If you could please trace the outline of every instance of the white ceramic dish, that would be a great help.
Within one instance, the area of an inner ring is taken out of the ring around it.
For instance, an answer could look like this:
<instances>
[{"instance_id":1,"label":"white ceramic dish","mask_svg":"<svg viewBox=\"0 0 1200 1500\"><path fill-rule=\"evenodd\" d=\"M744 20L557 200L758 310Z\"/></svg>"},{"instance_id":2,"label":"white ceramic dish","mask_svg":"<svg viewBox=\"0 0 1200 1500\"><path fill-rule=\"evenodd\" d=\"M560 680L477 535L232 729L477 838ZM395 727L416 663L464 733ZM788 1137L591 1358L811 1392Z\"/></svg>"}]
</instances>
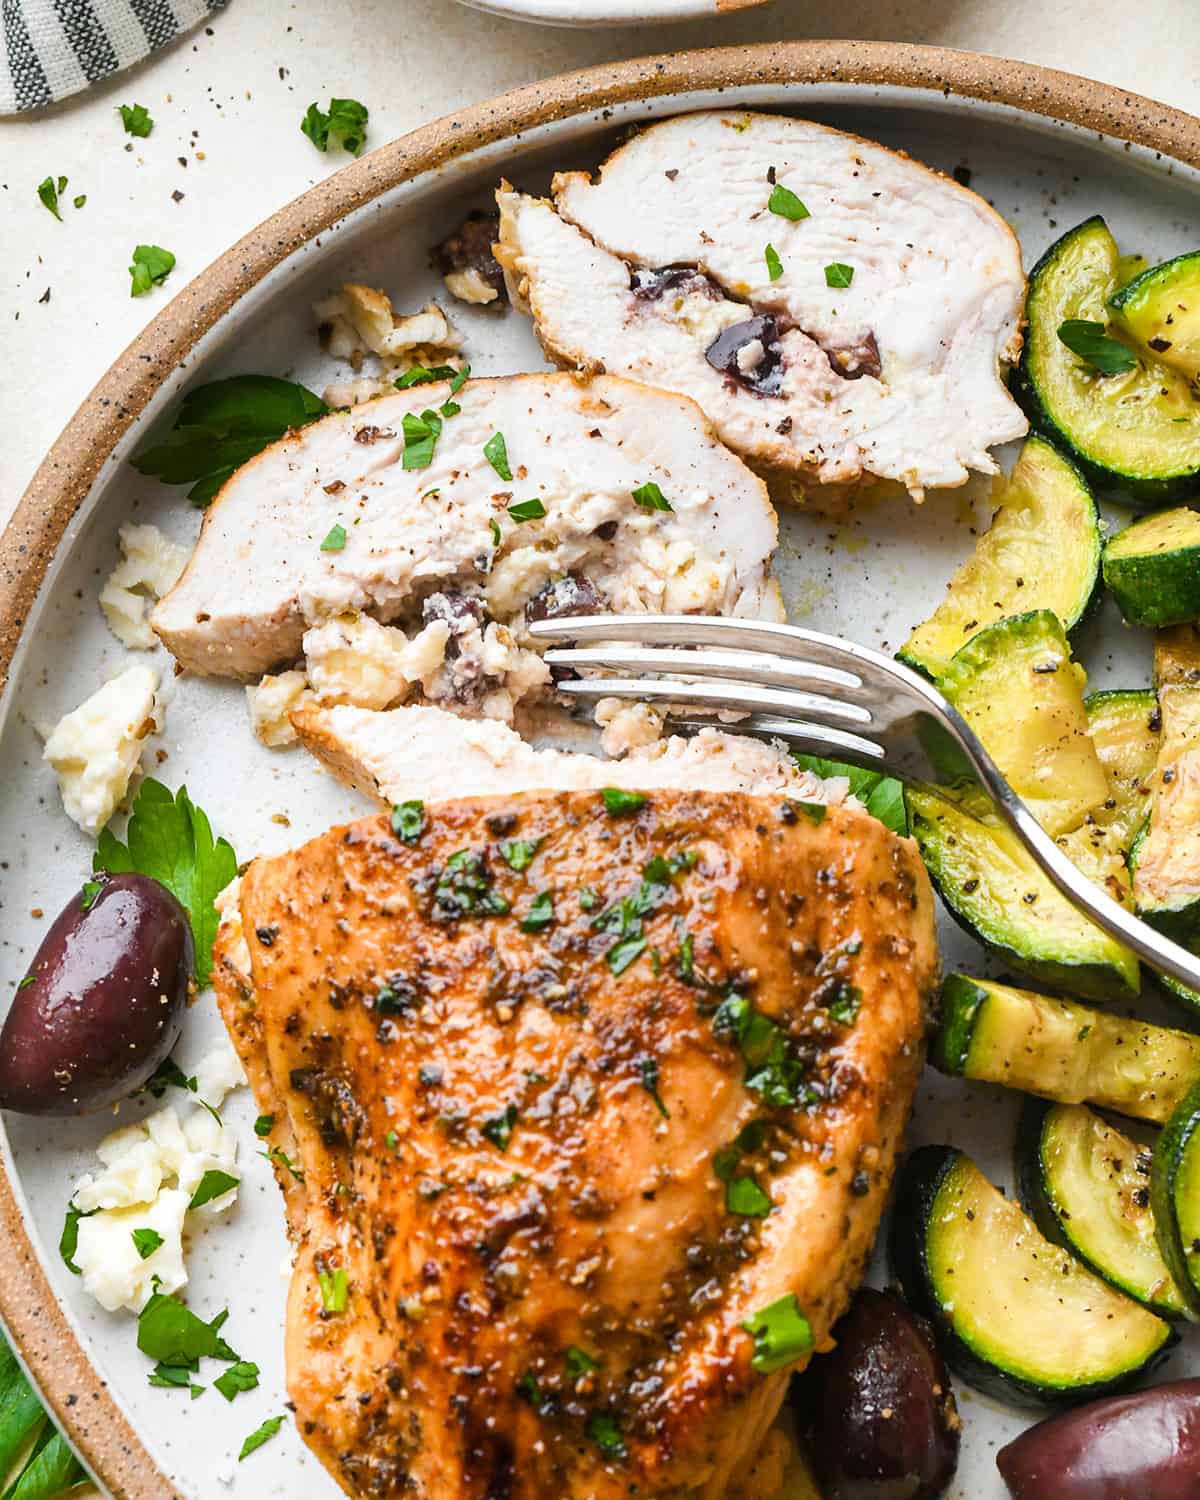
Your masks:
<instances>
[{"instance_id":1,"label":"white ceramic dish","mask_svg":"<svg viewBox=\"0 0 1200 1500\"><path fill-rule=\"evenodd\" d=\"M1192 246L1200 210L1200 172L1162 154L1009 105L957 97L936 87L940 57L919 83L754 81L714 72L716 54L701 54L711 87L681 87L643 102L608 104L598 87L580 112L526 109L527 125L372 197L369 158L337 206L361 203L330 231L306 238L300 209L271 232L304 240L216 320L180 368L169 358L157 393L117 443L56 551L12 663L0 730L0 897L4 912L0 988L11 993L51 917L85 877L93 847L65 818L34 727L80 702L124 654L99 615L96 593L114 560L116 527L129 517L152 521L180 541L193 538L199 519L176 491L138 477L123 460L148 426L190 383L247 370L290 375L319 390L335 371L317 343L309 303L329 285L348 276L387 288L399 308L415 307L440 291L425 254L466 208L482 205L502 171L520 185L539 186L552 168L593 163L618 131L634 121L700 107L788 108L862 133L947 170L968 166L976 187L1014 224L1029 263L1056 234L1091 213L1103 212L1123 247L1160 259ZM110 1119L51 1122L7 1116L2 1151L23 1224L5 1228L8 1254L0 1282L4 1313L60 1416L119 1500L296 1500L331 1500L339 1493L291 1426L241 1466L234 1461L242 1438L266 1416L284 1410L282 1347L285 1242L280 1199L251 1130L254 1106L245 1090L226 1109L241 1138L244 1185L239 1208L192 1246L190 1300L205 1316L231 1305L230 1336L263 1370L260 1389L229 1406L215 1392L198 1401L148 1386L132 1317L106 1315L85 1298L55 1251L68 1195ZM892 650L931 608L986 510L984 488L868 507L846 525L794 511L784 515L778 571L792 620ZM268 752L251 738L241 688L183 678L176 683L162 745L168 756L158 773L171 787L184 783L244 858L293 844L365 809L300 752ZM1009 1182L1013 1099L928 1073L921 1089L913 1140L950 1140L973 1153L997 1181ZM950 1494L960 1500L1002 1500L993 1450L1030 1420L958 1386L965 1427L961 1468ZM526 319L455 306L476 374L538 368L542 362ZM1107 609L1090 632L1083 655L1095 686L1143 686L1149 679L1147 638L1127 632ZM80 1373L72 1333L145 1447L114 1441L107 1393ZM220 1031L210 996L188 1016L184 1061ZM148 360L181 343L185 309L176 308L142 348ZM43 471L34 489L60 483L67 506L71 480L106 450L83 456L65 446L61 481ZM981 965L977 947L943 922L946 964ZM1164 1374L1200 1373L1200 1340L1187 1336ZM888 63L881 48L866 76L904 76L915 53ZM1028 87L1053 75L1009 68ZM44 1300L50 1293L65 1308L68 1332ZM813 79L829 71L798 48ZM136 349L109 381L129 380ZM82 428L112 420L90 407Z\"/></svg>"},{"instance_id":2,"label":"white ceramic dish","mask_svg":"<svg viewBox=\"0 0 1200 1500\"><path fill-rule=\"evenodd\" d=\"M460 0L469 7L513 19L560 27L589 28L661 24L723 15L767 3L769 0Z\"/></svg>"}]
</instances>

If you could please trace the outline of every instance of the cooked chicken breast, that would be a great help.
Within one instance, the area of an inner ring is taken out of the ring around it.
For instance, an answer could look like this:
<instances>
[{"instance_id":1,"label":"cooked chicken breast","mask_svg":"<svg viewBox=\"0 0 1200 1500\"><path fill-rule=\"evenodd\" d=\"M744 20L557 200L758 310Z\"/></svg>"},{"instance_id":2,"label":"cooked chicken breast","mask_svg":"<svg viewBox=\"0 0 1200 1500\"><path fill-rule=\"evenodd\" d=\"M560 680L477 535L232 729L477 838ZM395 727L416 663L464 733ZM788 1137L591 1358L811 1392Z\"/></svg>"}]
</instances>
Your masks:
<instances>
[{"instance_id":1,"label":"cooked chicken breast","mask_svg":"<svg viewBox=\"0 0 1200 1500\"><path fill-rule=\"evenodd\" d=\"M684 786L696 790L737 790L759 795L782 793L800 800L842 801L848 784L842 779L823 780L799 769L786 753L744 735L706 728L693 737L669 736L616 761L554 748L536 749L507 726L489 721L466 722L440 709L414 706L379 713L347 706L327 708L306 706L291 715L301 742L346 784L388 807L415 798L433 801L460 795L467 789L477 796L538 790L596 790L607 786L641 790Z\"/></svg>"},{"instance_id":2,"label":"cooked chicken breast","mask_svg":"<svg viewBox=\"0 0 1200 1500\"><path fill-rule=\"evenodd\" d=\"M609 157L595 181L578 171L555 176L552 203L501 187L500 251L513 301L531 311L547 356L568 367L634 377L696 398L726 443L756 466L839 484L871 475L900 481L912 491L962 484L972 469L994 474L993 445L1024 435L1028 424L1002 383L1003 366L1018 357L1025 286L1018 243L1005 223L978 195L903 155L822 125L785 116L712 112L670 119L638 134Z\"/></svg>"},{"instance_id":3,"label":"cooked chicken breast","mask_svg":"<svg viewBox=\"0 0 1200 1500\"><path fill-rule=\"evenodd\" d=\"M470 711L509 718L514 698L548 687L549 675L524 634L526 619L607 608L623 612L658 610L781 617L781 604L766 570L776 541L776 521L761 481L720 444L699 409L685 399L612 378L583 383L562 374L470 380L453 395L446 383L418 385L348 412L336 412L270 446L236 472L209 507L194 554L181 579L152 612L152 626L183 666L195 672L248 679L308 655L323 676L325 701L355 701L358 662L368 654L376 665L366 689L373 707L414 694ZM428 463L405 467L430 454L424 413L439 427ZM509 703L488 703L489 694L508 692Z\"/></svg>"},{"instance_id":4,"label":"cooked chicken breast","mask_svg":"<svg viewBox=\"0 0 1200 1500\"><path fill-rule=\"evenodd\" d=\"M618 1500L631 1496L724 1499L751 1466L795 1368L827 1341L868 1257L914 1090L936 965L931 890L915 849L858 809L832 806L819 816L781 796L653 791L640 806L613 810L593 791L478 798L426 806L395 833L385 817L337 828L292 853L250 864L238 901L250 972L240 984L218 962L218 998L266 1112L296 1153L283 1164L297 1253L287 1315L287 1381L302 1434L350 1495L368 1500Z\"/></svg>"}]
</instances>

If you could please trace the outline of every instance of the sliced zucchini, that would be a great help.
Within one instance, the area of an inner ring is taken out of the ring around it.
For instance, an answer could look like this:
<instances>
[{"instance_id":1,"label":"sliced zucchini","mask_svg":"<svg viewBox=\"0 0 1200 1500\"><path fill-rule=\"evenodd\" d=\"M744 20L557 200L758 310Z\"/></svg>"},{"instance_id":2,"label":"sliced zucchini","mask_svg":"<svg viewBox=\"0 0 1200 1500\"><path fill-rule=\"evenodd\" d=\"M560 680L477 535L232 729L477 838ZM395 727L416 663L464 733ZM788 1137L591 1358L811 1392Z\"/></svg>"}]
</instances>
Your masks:
<instances>
[{"instance_id":1,"label":"sliced zucchini","mask_svg":"<svg viewBox=\"0 0 1200 1500\"><path fill-rule=\"evenodd\" d=\"M1187 1306L1159 1251L1150 1199L1151 1149L1140 1147L1083 1105L1051 1104L1028 1098L1017 1130L1016 1159L1018 1184L1025 1206L1046 1238L1070 1250L1105 1281L1166 1318L1183 1317Z\"/></svg>"},{"instance_id":2,"label":"sliced zucchini","mask_svg":"<svg viewBox=\"0 0 1200 1500\"><path fill-rule=\"evenodd\" d=\"M1187 1300L1189 1313L1194 1318L1200 1318L1200 1085L1196 1085L1183 1098L1159 1137L1154 1154L1151 1183L1151 1199L1163 1258Z\"/></svg>"},{"instance_id":3,"label":"sliced zucchini","mask_svg":"<svg viewBox=\"0 0 1200 1500\"><path fill-rule=\"evenodd\" d=\"M1074 1404L1126 1385L1158 1363L1177 1340L1169 1324L1104 1282L1064 1250L1048 1243L1018 1205L995 1188L967 1156L949 1147L927 1146L911 1154L900 1175L888 1242L892 1266L910 1303L931 1320L948 1363L970 1384L1013 1404L1033 1406Z\"/></svg>"},{"instance_id":4,"label":"sliced zucchini","mask_svg":"<svg viewBox=\"0 0 1200 1500\"><path fill-rule=\"evenodd\" d=\"M1093 810L1092 819L1099 825L1112 832L1126 853L1148 814L1151 795L1151 779L1156 765L1161 737L1161 718L1156 693L1149 689L1108 691L1091 694L1084 701L1094 747L1110 781L1110 797L1101 808Z\"/></svg>"},{"instance_id":5,"label":"sliced zucchini","mask_svg":"<svg viewBox=\"0 0 1200 1500\"><path fill-rule=\"evenodd\" d=\"M941 1072L1002 1085L1063 1103L1088 1103L1153 1123L1165 1123L1184 1094L1200 1079L1200 1036L1106 1013L1072 1001L1053 998L987 980L951 974L942 986L940 1020L931 1044L930 1059Z\"/></svg>"},{"instance_id":6,"label":"sliced zucchini","mask_svg":"<svg viewBox=\"0 0 1200 1500\"><path fill-rule=\"evenodd\" d=\"M1072 659L1062 624L1050 610L1039 610L1000 620L980 631L954 655L938 686L974 730L1010 784L1050 834L1058 835L1078 826L1088 812L1109 798L1109 783L1091 739L1083 698L1086 674Z\"/></svg>"},{"instance_id":7,"label":"sliced zucchini","mask_svg":"<svg viewBox=\"0 0 1200 1500\"><path fill-rule=\"evenodd\" d=\"M1200 251L1191 251L1147 270L1125 285L1110 298L1109 304L1118 321L1139 345L1156 356L1158 360L1194 381L1200 378Z\"/></svg>"},{"instance_id":8,"label":"sliced zucchini","mask_svg":"<svg viewBox=\"0 0 1200 1500\"><path fill-rule=\"evenodd\" d=\"M1110 318L1107 303L1117 289L1120 274L1117 247L1103 219L1097 215L1068 232L1046 251L1030 274L1027 304L1028 330L1016 384L1017 393L1036 427L1063 445L1095 481L1118 488L1136 502L1151 507L1181 500L1194 491L1200 471L1200 404L1187 378L1147 349L1131 350L1131 367L1121 373L1103 374L1070 350L1059 335L1064 324L1078 320L1107 328Z\"/></svg>"},{"instance_id":9,"label":"sliced zucchini","mask_svg":"<svg viewBox=\"0 0 1200 1500\"><path fill-rule=\"evenodd\" d=\"M1137 994L1141 977L1136 956L1081 915L1036 867L1014 834L989 810L945 790L914 786L905 789L910 827L932 879L955 920L1011 966L1045 984L1094 998L1126 1000Z\"/></svg>"},{"instance_id":10,"label":"sliced zucchini","mask_svg":"<svg viewBox=\"0 0 1200 1500\"><path fill-rule=\"evenodd\" d=\"M902 662L936 680L945 672L953 655L978 631L1002 617L1035 609L1051 609L1069 632L1083 619L1098 593L1102 530L1094 498L1080 469L1044 438L1033 436L1026 441L1011 475L1000 491L1000 505L990 529L978 540L973 554L952 579L945 598L929 619L916 629L897 655Z\"/></svg>"},{"instance_id":11,"label":"sliced zucchini","mask_svg":"<svg viewBox=\"0 0 1200 1500\"><path fill-rule=\"evenodd\" d=\"M1200 619L1200 513L1184 507L1141 518L1111 538L1104 549L1103 577L1126 621L1151 628L1174 625Z\"/></svg>"},{"instance_id":12,"label":"sliced zucchini","mask_svg":"<svg viewBox=\"0 0 1200 1500\"><path fill-rule=\"evenodd\" d=\"M1191 626L1161 632L1156 640L1155 667L1162 732L1148 823L1134 843L1131 853L1134 897L1138 913L1161 930L1185 944L1200 937L1200 635Z\"/></svg>"}]
</instances>

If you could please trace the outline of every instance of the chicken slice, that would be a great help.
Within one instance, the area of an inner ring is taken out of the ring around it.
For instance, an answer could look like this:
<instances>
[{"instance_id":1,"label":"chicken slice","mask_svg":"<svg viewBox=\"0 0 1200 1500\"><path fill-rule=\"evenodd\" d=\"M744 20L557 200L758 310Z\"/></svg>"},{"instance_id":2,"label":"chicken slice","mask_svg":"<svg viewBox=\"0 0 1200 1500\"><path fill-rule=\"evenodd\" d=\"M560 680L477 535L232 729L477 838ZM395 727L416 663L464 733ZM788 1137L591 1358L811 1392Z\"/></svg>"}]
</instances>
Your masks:
<instances>
[{"instance_id":1,"label":"chicken slice","mask_svg":"<svg viewBox=\"0 0 1200 1500\"><path fill-rule=\"evenodd\" d=\"M546 354L563 366L629 376L694 397L728 445L758 467L842 484L869 475L900 481L918 496L924 487L961 485L971 470L995 473L992 446L1025 434L1027 422L1003 385L1003 366L1018 356L1025 286L1018 243L1005 222L975 193L903 155L828 127L783 116L711 112L679 117L648 128L615 151L593 181L583 172L556 176L552 202L500 188L500 250L513 301L531 311Z\"/></svg>"},{"instance_id":2,"label":"chicken slice","mask_svg":"<svg viewBox=\"0 0 1200 1500\"><path fill-rule=\"evenodd\" d=\"M851 806L811 811L781 796L659 790L618 813L593 792L526 794L430 804L397 835L384 817L337 828L292 853L251 863L238 902L251 968L248 992L218 964L218 996L264 1111L286 1121L298 1155L290 1213L298 1250L287 1313L287 1378L301 1433L356 1500L725 1498L750 1469L795 1368L828 1338L868 1258L914 1091L936 968L931 889L914 847ZM258 1019L252 1032L238 1018L249 1004Z\"/></svg>"},{"instance_id":3,"label":"chicken slice","mask_svg":"<svg viewBox=\"0 0 1200 1500\"><path fill-rule=\"evenodd\" d=\"M565 374L470 380L453 395L445 382L415 386L348 412L335 412L273 444L238 470L207 509L196 550L178 584L156 605L151 624L182 665L197 673L250 679L299 659L310 626L352 630L354 613L440 632L445 669L425 674L448 699L486 695L502 660L528 680L527 664L497 631L527 646L526 619L607 607L623 613L656 610L782 617L777 587L766 575L778 528L762 482L720 444L700 410L686 399L611 378L582 383ZM422 452L412 421L427 412L440 427L429 463L405 468ZM388 654L403 667L408 642L401 636ZM652 508L645 485L655 485L668 509ZM398 692L409 681L397 668ZM331 646L314 628L322 652Z\"/></svg>"}]
</instances>

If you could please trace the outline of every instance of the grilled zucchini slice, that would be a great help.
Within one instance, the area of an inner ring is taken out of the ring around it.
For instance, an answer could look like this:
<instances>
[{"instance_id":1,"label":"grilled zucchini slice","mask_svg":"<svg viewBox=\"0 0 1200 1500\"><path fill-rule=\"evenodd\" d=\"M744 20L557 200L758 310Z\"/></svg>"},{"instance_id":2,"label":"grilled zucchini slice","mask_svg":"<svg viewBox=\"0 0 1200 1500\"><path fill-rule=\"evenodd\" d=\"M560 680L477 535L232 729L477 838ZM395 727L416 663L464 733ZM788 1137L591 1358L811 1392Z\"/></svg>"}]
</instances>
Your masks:
<instances>
[{"instance_id":1,"label":"grilled zucchini slice","mask_svg":"<svg viewBox=\"0 0 1200 1500\"><path fill-rule=\"evenodd\" d=\"M1077 466L1045 439L1034 435L1026 441L1011 475L1000 490L1000 506L989 530L980 537L973 554L951 580L945 598L927 621L917 627L897 655L902 662L936 680L946 671L951 658L975 633L1004 616L1040 609L1053 610L1068 633L1082 621L1098 594L1102 527L1089 485Z\"/></svg>"},{"instance_id":2,"label":"grilled zucchini slice","mask_svg":"<svg viewBox=\"0 0 1200 1500\"><path fill-rule=\"evenodd\" d=\"M995 1083L1063 1103L1088 1103L1152 1123L1164 1123L1200 1076L1200 1036L1096 1010L1085 1005L963 975L950 975L943 984L939 1023L930 1048L930 1061L944 1073Z\"/></svg>"},{"instance_id":3,"label":"grilled zucchini slice","mask_svg":"<svg viewBox=\"0 0 1200 1500\"><path fill-rule=\"evenodd\" d=\"M1101 1280L1064 1250L1047 1242L1017 1204L998 1191L967 1156L949 1147L927 1146L910 1155L900 1175L889 1240L891 1264L911 1304L931 1320L948 1363L970 1384L1012 1404L1037 1407L1074 1404L1127 1384L1157 1364L1177 1340L1169 1324Z\"/></svg>"},{"instance_id":4,"label":"grilled zucchini slice","mask_svg":"<svg viewBox=\"0 0 1200 1500\"><path fill-rule=\"evenodd\" d=\"M1151 1198L1162 1256L1187 1300L1189 1315L1200 1319L1200 1087L1199 1083L1182 1099L1159 1137L1154 1154L1151 1183Z\"/></svg>"},{"instance_id":5,"label":"grilled zucchini slice","mask_svg":"<svg viewBox=\"0 0 1200 1500\"><path fill-rule=\"evenodd\" d=\"M1078 826L1089 811L1107 800L1110 786L1091 739L1083 697L1086 675L1072 659L1062 624L1050 610L1040 610L1004 619L980 631L956 653L938 685L976 733L1008 781L1049 833L1056 836Z\"/></svg>"},{"instance_id":6,"label":"grilled zucchini slice","mask_svg":"<svg viewBox=\"0 0 1200 1500\"><path fill-rule=\"evenodd\" d=\"M1149 812L1151 784L1161 742L1161 716L1156 695L1152 689L1103 691L1089 695L1084 704L1094 747L1109 779L1110 793L1103 806L1092 811L1092 820L1112 834L1126 854Z\"/></svg>"},{"instance_id":7,"label":"grilled zucchini slice","mask_svg":"<svg viewBox=\"0 0 1200 1500\"><path fill-rule=\"evenodd\" d=\"M1142 518L1112 537L1104 548L1103 577L1124 618L1130 623L1155 628L1200 620L1200 514L1184 506Z\"/></svg>"},{"instance_id":8,"label":"grilled zucchini slice","mask_svg":"<svg viewBox=\"0 0 1200 1500\"><path fill-rule=\"evenodd\" d=\"M1154 354L1163 364L1175 369L1192 381L1200 380L1200 251L1191 251L1144 271L1112 296L1108 304L1121 326L1141 347Z\"/></svg>"},{"instance_id":9,"label":"grilled zucchini slice","mask_svg":"<svg viewBox=\"0 0 1200 1500\"><path fill-rule=\"evenodd\" d=\"M1117 489L1141 506L1153 507L1181 500L1195 491L1200 471L1200 403L1188 378L1147 348L1130 349L1130 369L1106 376L1071 351L1059 336L1064 323L1081 320L1112 332L1108 300L1117 292L1120 274L1117 247L1103 219L1096 216L1070 230L1045 252L1030 274L1027 307L1029 325L1015 387L1035 427L1066 448L1095 482Z\"/></svg>"},{"instance_id":10,"label":"grilled zucchini slice","mask_svg":"<svg viewBox=\"0 0 1200 1500\"><path fill-rule=\"evenodd\" d=\"M1187 1305L1163 1259L1158 1246L1151 1203L1152 1150L1135 1144L1083 1104L1052 1104L1028 1098L1022 1112L1016 1139L1017 1179L1023 1203L1046 1238L1065 1247L1105 1281L1165 1318L1183 1317Z\"/></svg>"},{"instance_id":11,"label":"grilled zucchini slice","mask_svg":"<svg viewBox=\"0 0 1200 1500\"><path fill-rule=\"evenodd\" d=\"M931 877L951 914L965 929L1014 968L1044 984L1094 998L1126 1000L1139 993L1139 965L1133 953L1082 916L1039 871L1018 840L989 808L973 799L936 788L913 786L905 790L910 826Z\"/></svg>"}]
</instances>

